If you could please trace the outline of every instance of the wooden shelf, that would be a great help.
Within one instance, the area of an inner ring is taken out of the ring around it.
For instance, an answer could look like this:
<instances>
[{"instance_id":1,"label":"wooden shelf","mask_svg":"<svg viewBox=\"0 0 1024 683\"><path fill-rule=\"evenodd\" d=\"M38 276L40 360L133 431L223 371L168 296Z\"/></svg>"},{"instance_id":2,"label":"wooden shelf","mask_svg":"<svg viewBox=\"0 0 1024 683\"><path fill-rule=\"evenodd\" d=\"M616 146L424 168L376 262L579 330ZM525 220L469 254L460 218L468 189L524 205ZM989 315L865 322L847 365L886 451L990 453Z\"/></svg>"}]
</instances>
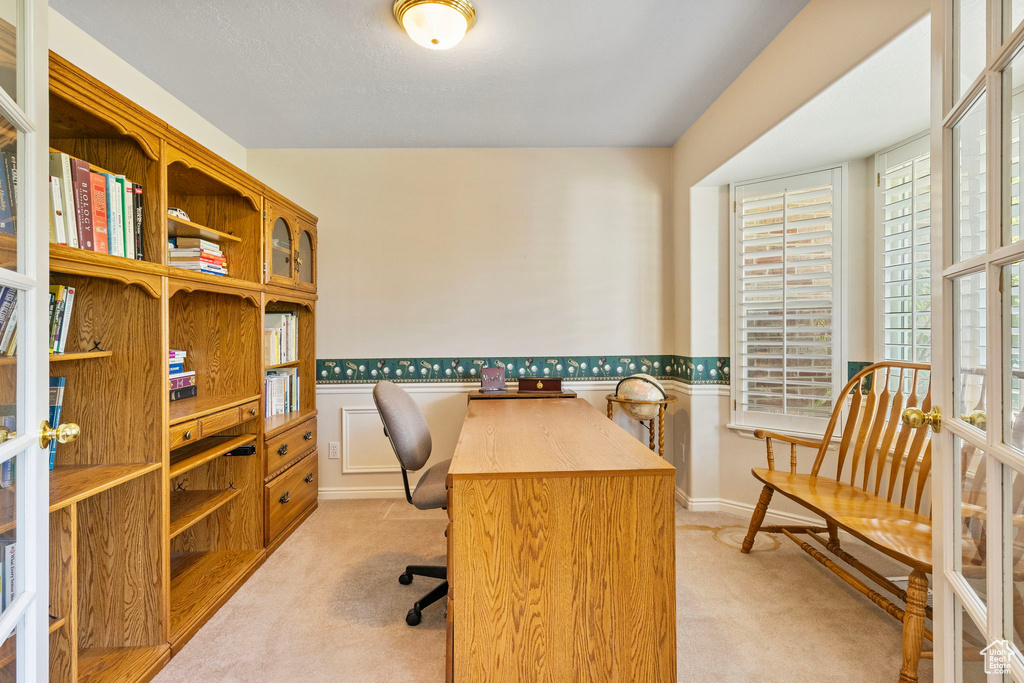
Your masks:
<instances>
[{"instance_id":1,"label":"wooden shelf","mask_svg":"<svg viewBox=\"0 0 1024 683\"><path fill-rule=\"evenodd\" d=\"M300 360L291 361L283 363L268 365L265 366L265 370L269 370L282 368L295 367L299 366L301 362Z\"/></svg>"},{"instance_id":2,"label":"wooden shelf","mask_svg":"<svg viewBox=\"0 0 1024 683\"><path fill-rule=\"evenodd\" d=\"M261 288L258 283L233 277L229 275L224 276L214 275L172 266L167 267L169 277L179 281L170 291L172 295L179 289L202 289L215 292L224 289L239 289L257 291ZM186 280L190 286L182 286ZM192 283L200 285L196 287Z\"/></svg>"},{"instance_id":3,"label":"wooden shelf","mask_svg":"<svg viewBox=\"0 0 1024 683\"><path fill-rule=\"evenodd\" d=\"M96 350L98 351L57 353L49 354L49 362L58 362L98 358L109 357L113 355L113 351Z\"/></svg>"},{"instance_id":4,"label":"wooden shelf","mask_svg":"<svg viewBox=\"0 0 1024 683\"><path fill-rule=\"evenodd\" d=\"M168 235L171 237L196 237L218 243L222 240L234 241L239 243L242 242L241 238L206 226L179 218L174 216L168 215Z\"/></svg>"},{"instance_id":5,"label":"wooden shelf","mask_svg":"<svg viewBox=\"0 0 1024 683\"><path fill-rule=\"evenodd\" d=\"M171 425L197 418L220 410L251 401L259 400L259 394L247 394L245 395L224 396L218 395L203 395L171 402L169 410L169 421Z\"/></svg>"},{"instance_id":6,"label":"wooden shelf","mask_svg":"<svg viewBox=\"0 0 1024 683\"><path fill-rule=\"evenodd\" d=\"M177 641L193 627L218 608L239 582L245 579L263 559L263 551L247 551L215 551L172 553L171 570L170 641Z\"/></svg>"},{"instance_id":7,"label":"wooden shelf","mask_svg":"<svg viewBox=\"0 0 1024 683\"><path fill-rule=\"evenodd\" d=\"M130 480L161 468L162 463L147 463L143 464L109 465L58 465L50 471L50 512L94 495Z\"/></svg>"},{"instance_id":8,"label":"wooden shelf","mask_svg":"<svg viewBox=\"0 0 1024 683\"><path fill-rule=\"evenodd\" d=\"M204 439L194 444L172 451L169 477L174 478L221 456L241 446L252 444L257 439L256 435L247 434L238 436L215 436Z\"/></svg>"},{"instance_id":9,"label":"wooden shelf","mask_svg":"<svg viewBox=\"0 0 1024 683\"><path fill-rule=\"evenodd\" d=\"M107 648L97 647L81 649L78 654L78 683L88 683L94 681L98 683L108 683L128 681L148 680L152 672L169 658L169 647L165 644L160 646Z\"/></svg>"},{"instance_id":10,"label":"wooden shelf","mask_svg":"<svg viewBox=\"0 0 1024 683\"><path fill-rule=\"evenodd\" d=\"M264 420L264 430L265 438L269 439L297 424L317 414L316 409L306 409L275 415Z\"/></svg>"},{"instance_id":11,"label":"wooden shelf","mask_svg":"<svg viewBox=\"0 0 1024 683\"><path fill-rule=\"evenodd\" d=\"M13 356L0 356L0 366L7 365L11 365L15 364L17 360L17 355Z\"/></svg>"},{"instance_id":12,"label":"wooden shelf","mask_svg":"<svg viewBox=\"0 0 1024 683\"><path fill-rule=\"evenodd\" d=\"M219 491L200 490L170 491L170 537L173 538L215 511L241 493L240 489L233 488Z\"/></svg>"}]
</instances>

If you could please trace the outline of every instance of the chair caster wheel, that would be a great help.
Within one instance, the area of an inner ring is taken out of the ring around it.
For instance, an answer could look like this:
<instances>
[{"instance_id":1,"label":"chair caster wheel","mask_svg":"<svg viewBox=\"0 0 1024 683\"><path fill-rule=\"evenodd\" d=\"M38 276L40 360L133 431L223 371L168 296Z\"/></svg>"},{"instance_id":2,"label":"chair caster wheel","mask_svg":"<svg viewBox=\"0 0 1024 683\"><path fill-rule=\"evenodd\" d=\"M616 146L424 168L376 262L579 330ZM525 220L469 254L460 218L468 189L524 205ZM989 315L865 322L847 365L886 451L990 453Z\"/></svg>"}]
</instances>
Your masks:
<instances>
[{"instance_id":1,"label":"chair caster wheel","mask_svg":"<svg viewBox=\"0 0 1024 683\"><path fill-rule=\"evenodd\" d=\"M403 574L399 576L399 583L403 585L407 585L411 584L413 580L413 576L407 573L403 573Z\"/></svg>"},{"instance_id":2,"label":"chair caster wheel","mask_svg":"<svg viewBox=\"0 0 1024 683\"><path fill-rule=\"evenodd\" d=\"M407 613L406 620L407 624L411 626L417 626L421 621L421 612L413 608Z\"/></svg>"}]
</instances>

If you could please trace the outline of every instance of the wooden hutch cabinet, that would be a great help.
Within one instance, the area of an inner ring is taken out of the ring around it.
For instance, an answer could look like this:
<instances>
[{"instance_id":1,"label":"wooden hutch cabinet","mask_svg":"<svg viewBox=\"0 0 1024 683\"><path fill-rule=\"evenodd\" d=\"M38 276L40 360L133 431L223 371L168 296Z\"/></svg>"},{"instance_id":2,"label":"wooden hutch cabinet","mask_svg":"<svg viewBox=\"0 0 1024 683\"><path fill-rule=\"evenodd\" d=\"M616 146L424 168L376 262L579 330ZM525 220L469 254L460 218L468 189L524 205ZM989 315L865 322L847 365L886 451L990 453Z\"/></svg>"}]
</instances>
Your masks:
<instances>
[{"instance_id":1,"label":"wooden hutch cabinet","mask_svg":"<svg viewBox=\"0 0 1024 683\"><path fill-rule=\"evenodd\" d=\"M50 588L51 600L50 679L55 682L148 680L180 649L289 534L317 508L317 414L315 400L316 217L60 57L50 53L50 150L59 161L65 155L94 173L121 176L139 186L140 259L50 243L50 285L75 289L65 352L50 355L50 375L65 380L62 419L82 426L77 442L58 445L50 478ZM196 244L194 237L216 245L226 274L190 269L168 244ZM172 363L194 372L195 395L170 401ZM263 347L274 324L286 330L288 355L275 363ZM285 403L266 387L283 376L292 388ZM183 210L187 218L168 214L169 207Z\"/></svg>"}]
</instances>

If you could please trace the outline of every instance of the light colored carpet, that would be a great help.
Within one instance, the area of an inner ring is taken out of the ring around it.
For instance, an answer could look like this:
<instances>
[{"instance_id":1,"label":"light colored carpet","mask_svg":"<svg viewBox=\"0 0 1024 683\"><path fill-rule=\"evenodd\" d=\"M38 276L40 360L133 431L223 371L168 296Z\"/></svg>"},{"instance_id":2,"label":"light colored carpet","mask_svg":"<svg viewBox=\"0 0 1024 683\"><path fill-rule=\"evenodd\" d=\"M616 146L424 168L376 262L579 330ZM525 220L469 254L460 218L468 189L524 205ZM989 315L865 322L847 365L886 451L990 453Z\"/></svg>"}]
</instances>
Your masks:
<instances>
[{"instance_id":1,"label":"light colored carpet","mask_svg":"<svg viewBox=\"0 0 1024 683\"><path fill-rule=\"evenodd\" d=\"M261 682L300 681L443 681L445 622L441 602L425 610L421 625L411 629L403 622L410 605L437 582L417 577L411 586L401 586L396 579L406 564L443 564L445 513L417 511L400 499L357 501L322 501L316 513L289 538L156 677L158 683L189 681ZM900 625L783 537L760 534L754 552L744 557L737 551L748 520L722 513L692 513L677 507L677 638L680 681L895 681L900 667ZM892 577L906 572L869 549L850 546L851 551ZM931 681L931 662L922 661L921 681Z\"/></svg>"}]
</instances>

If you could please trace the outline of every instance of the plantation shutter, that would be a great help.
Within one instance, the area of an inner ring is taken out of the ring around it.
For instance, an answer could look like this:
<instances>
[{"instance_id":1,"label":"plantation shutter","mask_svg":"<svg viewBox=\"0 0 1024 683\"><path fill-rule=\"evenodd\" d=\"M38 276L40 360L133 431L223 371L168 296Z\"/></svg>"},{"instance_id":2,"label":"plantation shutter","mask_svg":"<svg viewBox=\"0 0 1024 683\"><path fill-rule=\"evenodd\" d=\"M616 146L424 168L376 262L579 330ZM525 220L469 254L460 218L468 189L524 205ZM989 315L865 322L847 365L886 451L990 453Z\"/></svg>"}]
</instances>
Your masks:
<instances>
[{"instance_id":1,"label":"plantation shutter","mask_svg":"<svg viewBox=\"0 0 1024 683\"><path fill-rule=\"evenodd\" d=\"M831 413L837 382L845 381L845 366L839 357L841 337L836 298L840 290L838 248L842 214L842 168L734 186L733 195L736 202L734 229L734 296L736 359L733 365L734 422L744 425L820 432Z\"/></svg>"},{"instance_id":2,"label":"plantation shutter","mask_svg":"<svg viewBox=\"0 0 1024 683\"><path fill-rule=\"evenodd\" d=\"M880 235L882 359L889 360L931 363L930 235L931 231L929 137L924 136L877 155L876 160L881 226Z\"/></svg>"}]
</instances>

